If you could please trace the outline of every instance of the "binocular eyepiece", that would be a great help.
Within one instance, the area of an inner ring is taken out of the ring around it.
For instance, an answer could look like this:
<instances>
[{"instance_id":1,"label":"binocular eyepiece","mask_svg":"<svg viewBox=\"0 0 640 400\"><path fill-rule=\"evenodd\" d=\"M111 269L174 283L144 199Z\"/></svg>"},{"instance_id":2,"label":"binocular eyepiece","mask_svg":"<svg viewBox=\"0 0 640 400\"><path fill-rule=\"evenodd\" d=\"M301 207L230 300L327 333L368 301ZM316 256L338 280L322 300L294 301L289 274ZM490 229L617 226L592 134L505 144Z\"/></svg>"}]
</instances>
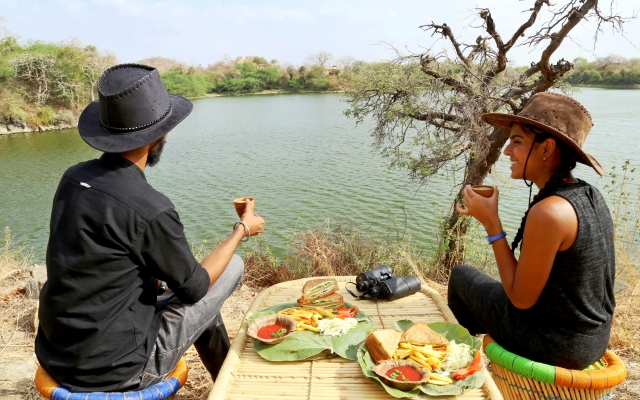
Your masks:
<instances>
[{"instance_id":1,"label":"binocular eyepiece","mask_svg":"<svg viewBox=\"0 0 640 400\"><path fill-rule=\"evenodd\" d=\"M355 285L358 292L363 294L359 297L364 297L368 296L372 298L392 300L413 294L420 290L421 283L417 276L412 275L405 278L392 275L392 271L390 265L381 265L373 269L362 273L357 276Z\"/></svg>"}]
</instances>

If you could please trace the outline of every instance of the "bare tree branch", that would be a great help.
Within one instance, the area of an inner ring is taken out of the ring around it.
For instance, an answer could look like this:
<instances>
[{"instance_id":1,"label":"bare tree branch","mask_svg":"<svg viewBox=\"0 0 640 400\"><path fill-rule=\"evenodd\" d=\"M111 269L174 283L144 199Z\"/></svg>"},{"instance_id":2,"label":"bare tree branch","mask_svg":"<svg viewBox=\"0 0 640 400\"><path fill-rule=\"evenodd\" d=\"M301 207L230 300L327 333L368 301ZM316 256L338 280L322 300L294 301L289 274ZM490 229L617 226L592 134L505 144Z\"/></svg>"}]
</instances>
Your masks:
<instances>
[{"instance_id":1,"label":"bare tree branch","mask_svg":"<svg viewBox=\"0 0 640 400\"><path fill-rule=\"evenodd\" d=\"M536 88L536 92L544 91L551 87L555 79L571 69L572 65L568 66L568 70L564 65L559 63L559 69L553 69L549 60L551 56L557 49L564 39L575 26L584 18L587 13L597 5L598 0L586 0L579 9L572 8L560 19L566 21L557 33L548 34L552 41L543 52L539 63L540 71L545 80ZM567 5L565 9L569 7Z\"/></svg>"},{"instance_id":2,"label":"bare tree branch","mask_svg":"<svg viewBox=\"0 0 640 400\"><path fill-rule=\"evenodd\" d=\"M458 43L449 26L445 23L441 25L435 24L432 20L432 23L420 26L420 28L426 31L432 30L433 31L432 35L437 33L450 40L458 56L466 65L470 62L464 55L460 47L460 44Z\"/></svg>"},{"instance_id":3,"label":"bare tree branch","mask_svg":"<svg viewBox=\"0 0 640 400\"><path fill-rule=\"evenodd\" d=\"M416 112L408 115L412 118L421 121L426 121L439 120L451 122L462 123L464 119L459 116L442 112L432 111L428 111L426 112Z\"/></svg>"}]
</instances>

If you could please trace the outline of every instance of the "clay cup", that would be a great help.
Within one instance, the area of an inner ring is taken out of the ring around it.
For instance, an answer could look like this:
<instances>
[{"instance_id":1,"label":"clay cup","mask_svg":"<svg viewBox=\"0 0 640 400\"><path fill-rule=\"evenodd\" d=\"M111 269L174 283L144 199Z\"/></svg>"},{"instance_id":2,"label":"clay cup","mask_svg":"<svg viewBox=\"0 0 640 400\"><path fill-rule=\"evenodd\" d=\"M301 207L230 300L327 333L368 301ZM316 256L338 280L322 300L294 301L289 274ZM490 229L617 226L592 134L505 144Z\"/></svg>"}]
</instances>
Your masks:
<instances>
[{"instance_id":1,"label":"clay cup","mask_svg":"<svg viewBox=\"0 0 640 400\"><path fill-rule=\"evenodd\" d=\"M472 185L472 190L476 193L482 196L487 198L491 197L494 191L494 187L493 186L481 185L474 185L473 187Z\"/></svg>"},{"instance_id":2,"label":"clay cup","mask_svg":"<svg viewBox=\"0 0 640 400\"><path fill-rule=\"evenodd\" d=\"M242 218L242 217L244 213L246 204L245 205L245 200L249 199L251 203L254 204L254 198L250 197L240 197L242 198L235 199L234 202L234 206L239 217Z\"/></svg>"}]
</instances>

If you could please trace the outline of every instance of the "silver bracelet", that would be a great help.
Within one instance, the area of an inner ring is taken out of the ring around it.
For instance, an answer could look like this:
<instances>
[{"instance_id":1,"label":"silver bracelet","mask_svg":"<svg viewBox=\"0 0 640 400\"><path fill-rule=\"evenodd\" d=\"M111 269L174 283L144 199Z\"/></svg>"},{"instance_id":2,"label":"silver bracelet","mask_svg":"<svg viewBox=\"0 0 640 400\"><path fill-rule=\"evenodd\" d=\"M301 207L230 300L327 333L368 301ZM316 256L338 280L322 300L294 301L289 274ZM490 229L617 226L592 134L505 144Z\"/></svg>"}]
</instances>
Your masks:
<instances>
[{"instance_id":1,"label":"silver bracelet","mask_svg":"<svg viewBox=\"0 0 640 400\"><path fill-rule=\"evenodd\" d=\"M250 234L250 230L247 224L241 221L239 221L235 223L233 227L233 230L234 232L237 227L237 226L241 224L244 228L246 233L246 236L241 239L241 242L246 242L249 240Z\"/></svg>"}]
</instances>

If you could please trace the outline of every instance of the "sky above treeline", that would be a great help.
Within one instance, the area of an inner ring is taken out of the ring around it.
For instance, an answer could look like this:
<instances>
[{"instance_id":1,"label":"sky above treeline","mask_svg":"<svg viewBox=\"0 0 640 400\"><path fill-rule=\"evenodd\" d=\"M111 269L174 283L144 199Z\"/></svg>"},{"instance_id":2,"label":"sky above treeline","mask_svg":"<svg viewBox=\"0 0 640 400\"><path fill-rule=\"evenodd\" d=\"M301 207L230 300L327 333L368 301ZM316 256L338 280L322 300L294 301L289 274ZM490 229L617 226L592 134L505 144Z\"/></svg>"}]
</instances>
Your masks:
<instances>
[{"instance_id":1,"label":"sky above treeline","mask_svg":"<svg viewBox=\"0 0 640 400\"><path fill-rule=\"evenodd\" d=\"M525 11L533 6L534 0L395 0L301 1L113 0L0 0L0 24L25 43L30 40L58 42L74 38L115 54L120 62L134 62L153 56L172 58L187 64L206 66L222 59L253 55L296 65L301 65L310 54L325 51L331 52L336 59L345 56L369 62L393 59L396 55L385 42L404 52L420 52L427 48L438 50L445 46L443 40L420 29L420 25L432 22L447 23L458 36L472 43L482 31L472 27L479 25L476 7L489 8L504 41L530 16ZM640 58L640 18L625 23L625 35L613 33L610 27L605 27L594 48L595 23L583 22L572 31L572 40L566 40L554 55L552 61L562 58L572 60L577 57L592 58L614 54L630 58ZM528 65L538 57L543 48L522 47L511 50L509 60L515 65ZM618 0L613 2L613 11L627 17L638 15L640 0ZM600 0L603 12L610 12L610 0ZM549 14L542 12L537 21L544 21ZM564 0L554 0L554 4L561 4Z\"/></svg>"}]
</instances>

